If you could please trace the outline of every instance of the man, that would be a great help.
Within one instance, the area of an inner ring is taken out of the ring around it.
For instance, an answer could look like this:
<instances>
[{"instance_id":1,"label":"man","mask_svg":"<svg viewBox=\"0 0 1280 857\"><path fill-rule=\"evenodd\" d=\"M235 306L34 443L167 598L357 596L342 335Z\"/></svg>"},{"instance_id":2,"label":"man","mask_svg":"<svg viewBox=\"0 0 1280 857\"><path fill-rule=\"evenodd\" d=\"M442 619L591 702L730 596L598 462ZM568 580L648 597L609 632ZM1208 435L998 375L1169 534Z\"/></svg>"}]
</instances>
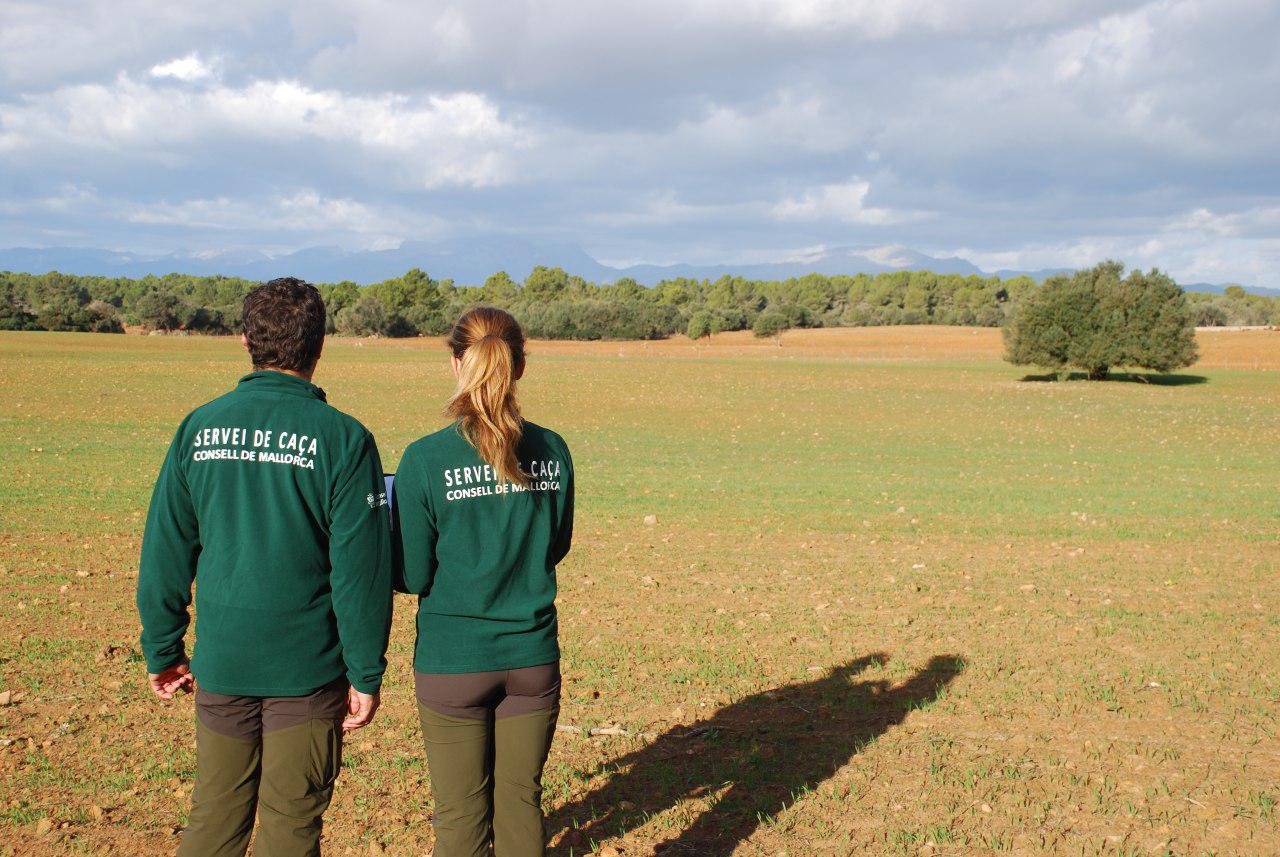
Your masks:
<instances>
[{"instance_id":1,"label":"man","mask_svg":"<svg viewBox=\"0 0 1280 857\"><path fill-rule=\"evenodd\" d=\"M383 473L373 437L359 422L327 405L324 392L310 382L324 342L325 308L316 288L299 280L283 277L256 287L244 298L242 339L255 369L228 393L192 412L182 423L170 447L153 494L142 547L138 600L150 689L162 699L196 688L197 773L189 821L178 852L181 857L244 855L257 813L256 857L318 854L322 822L338 773L343 732L367 726L378 706L391 615L392 557ZM189 667L184 645L193 580L196 585L196 647Z\"/></svg>"}]
</instances>

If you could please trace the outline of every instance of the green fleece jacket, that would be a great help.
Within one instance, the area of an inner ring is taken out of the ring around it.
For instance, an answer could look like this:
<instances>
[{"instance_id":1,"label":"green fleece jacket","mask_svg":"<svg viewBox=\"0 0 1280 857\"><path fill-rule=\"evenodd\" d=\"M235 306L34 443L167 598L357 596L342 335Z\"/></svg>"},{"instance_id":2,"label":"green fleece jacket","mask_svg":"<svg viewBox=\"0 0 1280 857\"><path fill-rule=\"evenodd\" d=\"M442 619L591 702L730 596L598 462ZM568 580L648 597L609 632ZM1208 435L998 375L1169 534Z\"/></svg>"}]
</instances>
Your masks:
<instances>
[{"instance_id":1,"label":"green fleece jacket","mask_svg":"<svg viewBox=\"0 0 1280 857\"><path fill-rule=\"evenodd\" d=\"M419 596L414 666L420 673L457 673L512 669L549 663L559 659L556 607L556 566L568 553L572 536L574 501L573 464L566 444L558 434L526 421L517 454L524 470L533 477L528 488L502 482L459 431L456 424L414 442L405 451L392 486L400 589Z\"/></svg>"},{"instance_id":2,"label":"green fleece jacket","mask_svg":"<svg viewBox=\"0 0 1280 857\"><path fill-rule=\"evenodd\" d=\"M191 669L201 687L216 693L252 696L297 696L309 694L344 674L357 690L371 694L381 686L390 624L392 592L390 521L380 461L373 437L360 423L327 404L323 390L303 379L278 371L258 371L245 376L233 390L192 412L180 426L165 459L153 493L142 546L137 601L142 623L141 644L149 672L156 673L182 660L195 581L196 642Z\"/></svg>"}]
</instances>

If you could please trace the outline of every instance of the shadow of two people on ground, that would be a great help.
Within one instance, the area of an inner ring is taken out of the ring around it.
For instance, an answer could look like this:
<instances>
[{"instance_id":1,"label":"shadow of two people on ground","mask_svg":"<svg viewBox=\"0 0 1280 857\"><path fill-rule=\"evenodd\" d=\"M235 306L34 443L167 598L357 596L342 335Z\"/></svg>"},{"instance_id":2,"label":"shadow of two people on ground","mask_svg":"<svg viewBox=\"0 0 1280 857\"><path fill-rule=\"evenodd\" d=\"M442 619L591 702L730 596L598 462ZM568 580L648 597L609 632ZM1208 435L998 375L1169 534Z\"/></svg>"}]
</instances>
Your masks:
<instances>
[{"instance_id":1,"label":"shadow of two people on ground","mask_svg":"<svg viewBox=\"0 0 1280 857\"><path fill-rule=\"evenodd\" d=\"M670 730L645 747L606 764L615 772L605 784L551 814L547 829L556 845L549 853L564 856L590 853L592 843L627 833L687 798L720 794L718 800L675 837L657 846L658 852L716 857L729 854L771 816L787 808L833 775L865 747L903 720L911 711L931 705L963 668L963 659L953 655L935 655L923 669L899 685L885 680L853 681L865 669L884 664L888 657L878 652L836 668L814 681L780 687L749 696L690 726Z\"/></svg>"}]
</instances>

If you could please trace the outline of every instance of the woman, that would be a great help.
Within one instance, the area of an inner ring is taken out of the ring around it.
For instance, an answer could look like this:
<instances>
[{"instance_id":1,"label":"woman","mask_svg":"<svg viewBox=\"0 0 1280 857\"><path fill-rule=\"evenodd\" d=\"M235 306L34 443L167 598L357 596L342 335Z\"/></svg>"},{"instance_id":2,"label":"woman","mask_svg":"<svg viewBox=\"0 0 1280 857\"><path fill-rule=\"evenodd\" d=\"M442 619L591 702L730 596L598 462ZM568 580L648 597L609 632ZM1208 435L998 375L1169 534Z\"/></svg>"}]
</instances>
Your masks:
<instances>
[{"instance_id":1,"label":"woman","mask_svg":"<svg viewBox=\"0 0 1280 857\"><path fill-rule=\"evenodd\" d=\"M495 857L545 854L540 782L559 710L560 686L555 567L570 548L573 512L573 468L568 450L560 435L522 419L514 388L525 368L524 336L516 320L504 310L479 306L460 317L448 339L457 386L445 410L453 424L408 446L394 481L393 504L403 590L419 596L414 666L418 706L435 800L436 857L466 857L487 854L491 842Z\"/></svg>"}]
</instances>

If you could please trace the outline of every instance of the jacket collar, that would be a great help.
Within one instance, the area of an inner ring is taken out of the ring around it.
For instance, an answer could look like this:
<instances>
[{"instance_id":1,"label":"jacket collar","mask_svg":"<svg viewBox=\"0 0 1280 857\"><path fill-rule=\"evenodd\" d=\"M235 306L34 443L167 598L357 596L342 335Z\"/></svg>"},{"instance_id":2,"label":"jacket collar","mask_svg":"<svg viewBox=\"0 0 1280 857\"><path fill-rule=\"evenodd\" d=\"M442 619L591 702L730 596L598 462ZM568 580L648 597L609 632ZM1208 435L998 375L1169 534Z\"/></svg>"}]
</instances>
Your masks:
<instances>
[{"instance_id":1,"label":"jacket collar","mask_svg":"<svg viewBox=\"0 0 1280 857\"><path fill-rule=\"evenodd\" d=\"M326 394L322 388L294 375L274 370L259 370L244 376L238 381L237 390L256 390L276 392L292 395L315 398L327 403Z\"/></svg>"}]
</instances>

